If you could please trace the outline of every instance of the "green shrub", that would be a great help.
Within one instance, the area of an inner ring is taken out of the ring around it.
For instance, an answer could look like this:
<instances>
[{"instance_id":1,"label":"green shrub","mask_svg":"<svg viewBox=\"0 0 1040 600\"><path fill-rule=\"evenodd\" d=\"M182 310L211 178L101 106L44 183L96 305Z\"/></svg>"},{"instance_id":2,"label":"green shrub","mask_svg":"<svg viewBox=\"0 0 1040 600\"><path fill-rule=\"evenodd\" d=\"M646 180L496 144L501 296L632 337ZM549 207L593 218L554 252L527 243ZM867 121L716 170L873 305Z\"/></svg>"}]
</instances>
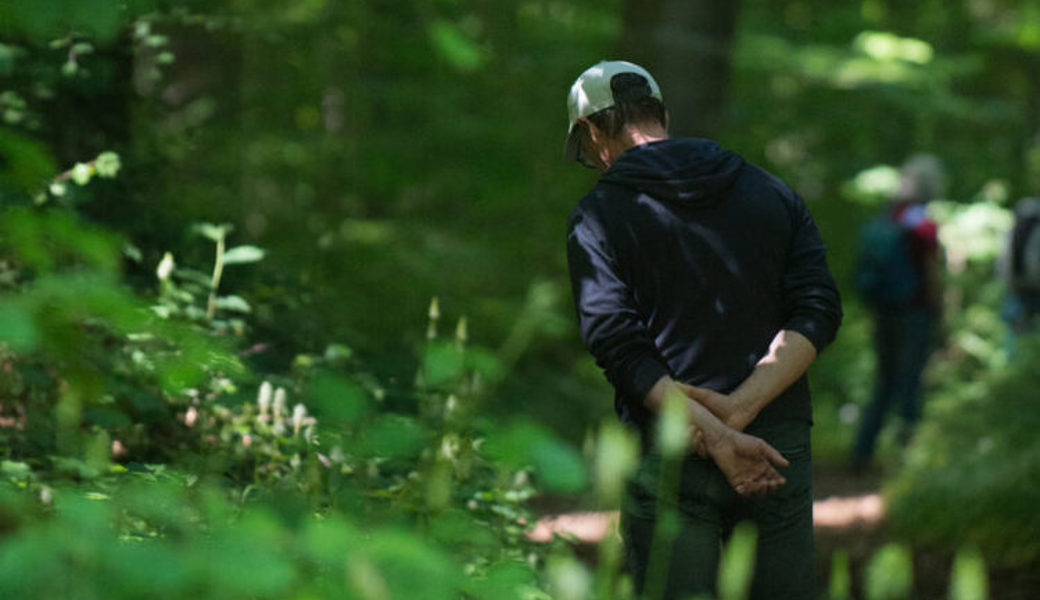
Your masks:
<instances>
[{"instance_id":1,"label":"green shrub","mask_svg":"<svg viewBox=\"0 0 1040 600\"><path fill-rule=\"evenodd\" d=\"M1040 338L1022 339L1017 356L1007 369L993 373L988 378L951 389L946 397L933 399L928 415L906 457L906 465L886 491L891 520L898 530L915 539L955 547L967 542L977 545L988 559L999 564L1023 564L1040 559L1040 514L1035 510L1040 503L1040 440L1035 433L1040 429L1040 410L1035 391L1040 385L1040 372L1035 368L1040 355Z\"/></svg>"}]
</instances>

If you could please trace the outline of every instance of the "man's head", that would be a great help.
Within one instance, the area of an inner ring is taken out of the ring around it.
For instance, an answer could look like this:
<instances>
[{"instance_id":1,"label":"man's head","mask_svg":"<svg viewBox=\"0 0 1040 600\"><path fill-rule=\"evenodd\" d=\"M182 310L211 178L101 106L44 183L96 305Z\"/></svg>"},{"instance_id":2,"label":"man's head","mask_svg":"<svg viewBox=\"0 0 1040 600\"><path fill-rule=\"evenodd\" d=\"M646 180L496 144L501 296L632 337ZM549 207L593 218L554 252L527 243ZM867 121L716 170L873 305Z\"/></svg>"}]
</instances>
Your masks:
<instances>
[{"instance_id":1,"label":"man's head","mask_svg":"<svg viewBox=\"0 0 1040 600\"><path fill-rule=\"evenodd\" d=\"M901 175L900 186L894 197L895 201L914 202L927 202L941 197L945 194L946 178L945 173L941 160L934 155L926 154L917 154L907 159L903 166Z\"/></svg>"},{"instance_id":2,"label":"man's head","mask_svg":"<svg viewBox=\"0 0 1040 600\"><path fill-rule=\"evenodd\" d=\"M572 85L568 99L569 128L565 154L566 158L593 168L605 169L620 152L634 144L667 136L667 114L658 84L648 72L640 66L624 61L605 61L592 66L580 75Z\"/></svg>"}]
</instances>

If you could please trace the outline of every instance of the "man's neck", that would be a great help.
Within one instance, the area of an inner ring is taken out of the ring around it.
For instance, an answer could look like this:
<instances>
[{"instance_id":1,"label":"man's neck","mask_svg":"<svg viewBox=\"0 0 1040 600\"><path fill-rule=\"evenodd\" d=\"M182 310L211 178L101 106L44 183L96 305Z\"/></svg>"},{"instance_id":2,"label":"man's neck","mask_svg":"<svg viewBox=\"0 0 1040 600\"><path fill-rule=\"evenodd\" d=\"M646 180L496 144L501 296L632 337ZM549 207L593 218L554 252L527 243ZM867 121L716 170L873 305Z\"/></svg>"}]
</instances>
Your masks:
<instances>
[{"instance_id":1,"label":"man's neck","mask_svg":"<svg viewBox=\"0 0 1040 600\"><path fill-rule=\"evenodd\" d=\"M631 147L645 144L666 139L668 139L668 135L667 131L660 127L648 128L641 128L629 127L625 133L625 142L629 145L626 149Z\"/></svg>"},{"instance_id":2,"label":"man's neck","mask_svg":"<svg viewBox=\"0 0 1040 600\"><path fill-rule=\"evenodd\" d=\"M608 167L625 151L633 147L649 143L668 139L668 135L667 130L657 124L647 126L629 126L608 146L609 160Z\"/></svg>"}]
</instances>

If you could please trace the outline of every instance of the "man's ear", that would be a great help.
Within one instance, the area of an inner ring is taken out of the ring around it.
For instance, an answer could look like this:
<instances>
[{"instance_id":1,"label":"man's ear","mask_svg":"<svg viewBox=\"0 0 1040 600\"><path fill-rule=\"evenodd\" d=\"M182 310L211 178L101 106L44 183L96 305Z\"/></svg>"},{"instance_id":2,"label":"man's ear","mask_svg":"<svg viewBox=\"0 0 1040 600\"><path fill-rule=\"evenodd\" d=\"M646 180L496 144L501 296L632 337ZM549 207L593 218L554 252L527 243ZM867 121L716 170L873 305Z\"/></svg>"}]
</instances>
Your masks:
<instances>
[{"instance_id":1,"label":"man's ear","mask_svg":"<svg viewBox=\"0 0 1040 600\"><path fill-rule=\"evenodd\" d=\"M595 146L598 146L604 139L603 132L590 121L586 119L582 119L581 122L583 122L588 133L590 142Z\"/></svg>"},{"instance_id":2,"label":"man's ear","mask_svg":"<svg viewBox=\"0 0 1040 600\"><path fill-rule=\"evenodd\" d=\"M665 108L664 115L664 128L666 132L668 132L670 128L670 112L666 109Z\"/></svg>"}]
</instances>

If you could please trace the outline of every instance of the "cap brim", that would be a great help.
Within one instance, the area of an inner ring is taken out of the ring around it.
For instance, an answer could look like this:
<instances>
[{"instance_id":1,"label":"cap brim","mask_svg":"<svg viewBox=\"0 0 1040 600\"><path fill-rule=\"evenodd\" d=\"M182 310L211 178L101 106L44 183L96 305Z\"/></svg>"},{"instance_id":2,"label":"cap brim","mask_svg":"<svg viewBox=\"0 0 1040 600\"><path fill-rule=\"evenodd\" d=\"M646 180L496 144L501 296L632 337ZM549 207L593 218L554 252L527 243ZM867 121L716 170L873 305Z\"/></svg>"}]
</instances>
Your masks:
<instances>
[{"instance_id":1,"label":"cap brim","mask_svg":"<svg viewBox=\"0 0 1040 600\"><path fill-rule=\"evenodd\" d=\"M565 146L564 156L565 160L577 162L579 157L581 141L578 133L580 129L579 127L572 127L568 134Z\"/></svg>"}]
</instances>

